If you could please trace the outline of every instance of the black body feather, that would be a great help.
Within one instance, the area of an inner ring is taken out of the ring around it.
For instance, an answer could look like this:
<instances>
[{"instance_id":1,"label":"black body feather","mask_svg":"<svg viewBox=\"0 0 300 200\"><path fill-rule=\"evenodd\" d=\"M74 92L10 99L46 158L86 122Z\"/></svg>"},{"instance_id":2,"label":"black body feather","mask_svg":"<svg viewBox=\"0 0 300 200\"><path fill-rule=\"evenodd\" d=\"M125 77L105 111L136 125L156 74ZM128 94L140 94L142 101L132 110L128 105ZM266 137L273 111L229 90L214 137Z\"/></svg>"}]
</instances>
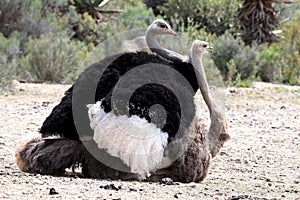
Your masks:
<instances>
[{"instance_id":1,"label":"black body feather","mask_svg":"<svg viewBox=\"0 0 300 200\"><path fill-rule=\"evenodd\" d=\"M188 82L193 91L191 95L190 93L184 94L187 90L186 85L182 86L180 81L169 79L176 78L173 73L165 77L165 82L169 82L177 90L183 90L181 95L185 102L179 101L175 95L170 89L163 85L156 83L151 83L143 85L136 89L130 97L129 104L129 115L137 115L151 121L150 115L155 115L155 113L149 113L149 110L152 105L159 104L166 110L167 117L166 122L163 127L160 127L163 131L168 132L170 140L174 137L178 131L180 122L188 126L194 116L195 110L195 106L193 102L193 97L198 88L196 76L192 64L178 61L173 62L169 62L155 55L144 52L138 52L136 53L127 53L106 58L90 66L81 74L72 87L67 90L60 103L55 107L51 113L46 119L43 124L40 131L43 137L54 135L59 135L66 138L74 140L78 140L79 136L86 135L92 136L93 132L89 126L88 111L86 105L95 103L97 101L103 100L102 103L105 112L109 112L113 109L111 100L112 92L124 74L137 67L147 64L147 68L151 71L151 66L159 64L170 67L180 73ZM182 117L182 109L189 110L184 122L180 121ZM124 110L113 110L117 114L126 114ZM129 81L134 85L128 85L128 88L133 87L138 87L134 83L134 79ZM126 87L120 92L126 93ZM152 75L143 74L146 78Z\"/></svg>"}]
</instances>

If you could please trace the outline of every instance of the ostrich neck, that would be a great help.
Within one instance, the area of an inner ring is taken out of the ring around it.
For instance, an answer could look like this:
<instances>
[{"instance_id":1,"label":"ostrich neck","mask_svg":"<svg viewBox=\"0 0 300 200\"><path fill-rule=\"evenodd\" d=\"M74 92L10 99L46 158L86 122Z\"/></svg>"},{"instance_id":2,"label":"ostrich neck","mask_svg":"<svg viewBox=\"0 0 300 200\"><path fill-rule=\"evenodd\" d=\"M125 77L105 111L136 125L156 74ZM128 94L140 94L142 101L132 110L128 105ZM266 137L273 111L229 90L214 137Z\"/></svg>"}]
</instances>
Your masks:
<instances>
[{"instance_id":1,"label":"ostrich neck","mask_svg":"<svg viewBox=\"0 0 300 200\"><path fill-rule=\"evenodd\" d=\"M211 121L208 133L209 141L208 143L211 155L214 157L221 147L225 141L229 139L227 121L224 113L222 109L219 104L213 100L210 89L208 85L206 76L202 62L202 53L199 57L194 49L192 52L191 58L197 78L200 90L204 99L204 100L208 107L210 114L210 121Z\"/></svg>"},{"instance_id":2,"label":"ostrich neck","mask_svg":"<svg viewBox=\"0 0 300 200\"><path fill-rule=\"evenodd\" d=\"M164 49L157 43L155 36L157 35L155 34L150 30L148 29L146 33L146 42L150 49L155 52L156 49L161 49L166 50Z\"/></svg>"},{"instance_id":3,"label":"ostrich neck","mask_svg":"<svg viewBox=\"0 0 300 200\"><path fill-rule=\"evenodd\" d=\"M192 51L192 55L191 56L192 62L195 72L200 90L206 104L207 104L211 116L214 111L213 106L213 101L211 93L208 85L206 76L202 62L203 53L199 55L196 51Z\"/></svg>"},{"instance_id":4,"label":"ostrich neck","mask_svg":"<svg viewBox=\"0 0 300 200\"><path fill-rule=\"evenodd\" d=\"M154 32L148 29L146 33L146 41L148 46L151 50L151 51L156 53L166 59L173 61L186 61L187 59L183 56L182 55L170 50L164 48L159 45L155 37L156 35Z\"/></svg>"},{"instance_id":5,"label":"ostrich neck","mask_svg":"<svg viewBox=\"0 0 300 200\"><path fill-rule=\"evenodd\" d=\"M210 128L219 127L217 124L223 125L223 122L226 121L223 111L223 107L217 104L212 97L212 95L209 87L208 84L204 68L202 62L202 60L203 54L200 54L195 51L191 51L191 59L195 72L200 90L204 100L209 109L211 121L214 125Z\"/></svg>"}]
</instances>

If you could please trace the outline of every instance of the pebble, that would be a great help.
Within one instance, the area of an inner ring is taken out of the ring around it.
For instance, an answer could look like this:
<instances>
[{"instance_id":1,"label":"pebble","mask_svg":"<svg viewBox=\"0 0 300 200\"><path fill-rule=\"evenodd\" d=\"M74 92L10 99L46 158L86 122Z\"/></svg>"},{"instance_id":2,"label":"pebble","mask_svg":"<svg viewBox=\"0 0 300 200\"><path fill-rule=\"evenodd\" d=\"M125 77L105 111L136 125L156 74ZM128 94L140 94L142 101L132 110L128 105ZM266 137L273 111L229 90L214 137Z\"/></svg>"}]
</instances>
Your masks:
<instances>
[{"instance_id":1,"label":"pebble","mask_svg":"<svg viewBox=\"0 0 300 200\"><path fill-rule=\"evenodd\" d=\"M113 190L118 191L123 188L120 186L116 186L113 184L107 184L109 185L100 186L100 188L106 189L109 190Z\"/></svg>"},{"instance_id":2,"label":"pebble","mask_svg":"<svg viewBox=\"0 0 300 200\"><path fill-rule=\"evenodd\" d=\"M49 195L54 195L59 194L54 188L50 188L49 193Z\"/></svg>"},{"instance_id":3,"label":"pebble","mask_svg":"<svg viewBox=\"0 0 300 200\"><path fill-rule=\"evenodd\" d=\"M130 188L129 191L133 192L137 192L137 189L133 188Z\"/></svg>"},{"instance_id":4,"label":"pebble","mask_svg":"<svg viewBox=\"0 0 300 200\"><path fill-rule=\"evenodd\" d=\"M249 195L236 195L238 196L233 196L230 198L228 199L231 200L242 200L240 199L254 200L258 198L255 198Z\"/></svg>"},{"instance_id":5,"label":"pebble","mask_svg":"<svg viewBox=\"0 0 300 200\"><path fill-rule=\"evenodd\" d=\"M32 184L38 185L42 185L44 182L38 179L34 179L32 182Z\"/></svg>"},{"instance_id":6,"label":"pebble","mask_svg":"<svg viewBox=\"0 0 300 200\"><path fill-rule=\"evenodd\" d=\"M166 178L162 178L160 181L161 184L170 185L174 185L174 183L172 179L167 177Z\"/></svg>"}]
</instances>

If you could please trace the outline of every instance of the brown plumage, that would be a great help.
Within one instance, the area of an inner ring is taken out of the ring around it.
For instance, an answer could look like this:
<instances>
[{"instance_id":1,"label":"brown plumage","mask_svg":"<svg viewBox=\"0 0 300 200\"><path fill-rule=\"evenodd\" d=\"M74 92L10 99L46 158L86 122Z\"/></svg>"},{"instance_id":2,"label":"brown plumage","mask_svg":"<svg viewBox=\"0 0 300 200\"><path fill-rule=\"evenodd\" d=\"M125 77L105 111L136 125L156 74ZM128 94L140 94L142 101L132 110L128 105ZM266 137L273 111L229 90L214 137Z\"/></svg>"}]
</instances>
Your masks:
<instances>
[{"instance_id":1,"label":"brown plumage","mask_svg":"<svg viewBox=\"0 0 300 200\"><path fill-rule=\"evenodd\" d=\"M42 174L55 175L64 175L66 170L64 169L74 167L81 161L83 149L82 143L78 141L61 138L43 138L37 137L32 139L22 141L18 144L15 152L16 162L20 169L25 172Z\"/></svg>"}]
</instances>

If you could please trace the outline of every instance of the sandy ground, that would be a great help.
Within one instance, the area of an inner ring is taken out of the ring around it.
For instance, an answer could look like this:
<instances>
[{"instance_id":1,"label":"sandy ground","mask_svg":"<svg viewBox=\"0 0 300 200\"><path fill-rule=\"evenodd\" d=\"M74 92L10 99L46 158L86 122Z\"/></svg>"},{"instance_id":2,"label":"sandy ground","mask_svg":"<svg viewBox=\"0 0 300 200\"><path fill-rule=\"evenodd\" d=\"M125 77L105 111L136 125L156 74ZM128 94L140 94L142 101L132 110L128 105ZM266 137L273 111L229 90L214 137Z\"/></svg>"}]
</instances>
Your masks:
<instances>
[{"instance_id":1,"label":"sandy ground","mask_svg":"<svg viewBox=\"0 0 300 200\"><path fill-rule=\"evenodd\" d=\"M252 88L226 88L226 113L229 124L229 131L232 138L224 147L213 161L207 177L203 182L186 184L176 183L169 185L159 183L133 182L86 179L75 176L57 177L36 175L20 172L15 163L13 154L16 143L23 136L37 131L46 117L51 111L54 106L58 103L64 92L70 86L64 85L22 84L16 84L16 92L2 93L0 99L0 199L152 199L249 199L300 199L300 87L292 87L260 83L254 83ZM103 186L114 184L118 189L108 189ZM58 194L49 194L51 187L53 192Z\"/></svg>"}]
</instances>

